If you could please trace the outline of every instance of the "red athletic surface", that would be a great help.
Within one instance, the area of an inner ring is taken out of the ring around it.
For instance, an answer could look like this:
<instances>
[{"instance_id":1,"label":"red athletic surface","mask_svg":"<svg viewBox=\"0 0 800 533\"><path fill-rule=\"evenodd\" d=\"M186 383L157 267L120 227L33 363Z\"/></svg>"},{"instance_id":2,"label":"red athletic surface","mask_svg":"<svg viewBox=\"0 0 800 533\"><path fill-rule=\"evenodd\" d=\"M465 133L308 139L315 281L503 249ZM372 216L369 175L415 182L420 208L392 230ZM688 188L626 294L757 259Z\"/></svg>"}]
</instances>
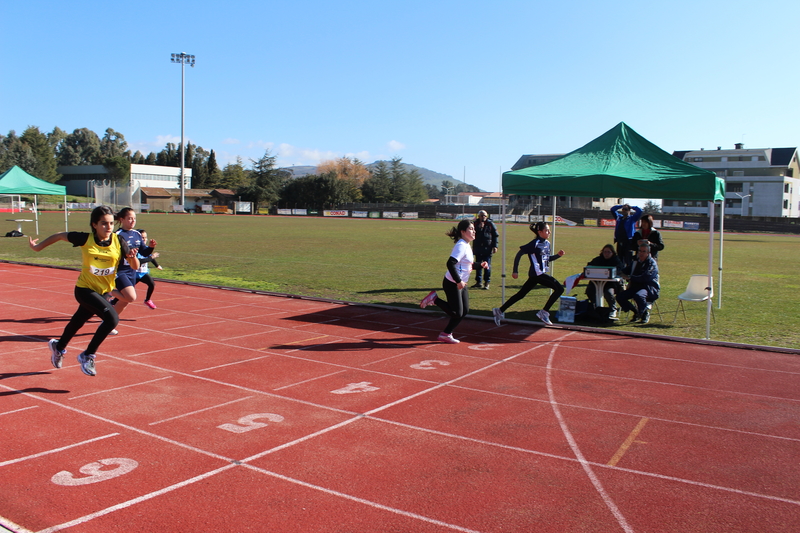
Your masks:
<instances>
[{"instance_id":1,"label":"red athletic surface","mask_svg":"<svg viewBox=\"0 0 800 533\"><path fill-rule=\"evenodd\" d=\"M156 311L136 302L123 313L119 336L107 338L97 357L97 378L82 375L75 359L97 326L90 322L71 343L62 369L51 368L46 340L58 336L77 305L72 295L76 271L0 263L0 524L13 531L138 532L170 531L345 532L796 532L800 530L800 362L799 355L514 324L496 325L484 319L466 319L454 334L462 343L448 346L434 341L446 321L439 310L411 312L159 282L155 293Z\"/></svg>"}]
</instances>

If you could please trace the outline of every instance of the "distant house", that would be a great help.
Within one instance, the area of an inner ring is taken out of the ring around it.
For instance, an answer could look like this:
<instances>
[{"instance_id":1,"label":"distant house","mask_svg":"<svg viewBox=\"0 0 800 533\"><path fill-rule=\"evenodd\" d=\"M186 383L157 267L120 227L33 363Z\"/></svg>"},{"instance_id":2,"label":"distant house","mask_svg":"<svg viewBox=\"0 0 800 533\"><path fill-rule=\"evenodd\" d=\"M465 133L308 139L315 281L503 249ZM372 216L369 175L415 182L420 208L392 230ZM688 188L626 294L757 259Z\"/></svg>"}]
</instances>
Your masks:
<instances>
[{"instance_id":1,"label":"distant house","mask_svg":"<svg viewBox=\"0 0 800 533\"><path fill-rule=\"evenodd\" d=\"M800 166L797 147L745 149L743 144L737 142L732 149L700 150L674 151L673 155L696 166L713 171L726 181L725 208L727 214L747 216L780 217L800 218ZM689 202L670 200L663 200L662 211L666 213L708 213L707 202Z\"/></svg>"},{"instance_id":2,"label":"distant house","mask_svg":"<svg viewBox=\"0 0 800 533\"><path fill-rule=\"evenodd\" d=\"M179 210L181 192L180 189L170 189L155 187L142 187L140 191L142 198L141 206L148 211L161 211L170 212ZM210 190L206 189L184 189L185 211L204 212L211 212L212 208L216 204Z\"/></svg>"}]
</instances>

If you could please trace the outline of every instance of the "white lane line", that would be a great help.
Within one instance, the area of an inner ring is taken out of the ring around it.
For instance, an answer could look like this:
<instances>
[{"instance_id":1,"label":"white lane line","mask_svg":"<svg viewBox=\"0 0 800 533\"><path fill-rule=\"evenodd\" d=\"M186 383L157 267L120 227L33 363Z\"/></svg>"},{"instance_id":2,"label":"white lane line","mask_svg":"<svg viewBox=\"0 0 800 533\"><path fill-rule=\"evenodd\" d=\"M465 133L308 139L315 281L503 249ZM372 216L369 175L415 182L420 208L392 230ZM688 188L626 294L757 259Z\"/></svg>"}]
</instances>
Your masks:
<instances>
[{"instance_id":1,"label":"white lane line","mask_svg":"<svg viewBox=\"0 0 800 533\"><path fill-rule=\"evenodd\" d=\"M33 405L35 406L30 406L14 410L1 413L0 412L0 416L8 414L12 414L31 409L34 409L40 407L37 405Z\"/></svg>"},{"instance_id":2,"label":"white lane line","mask_svg":"<svg viewBox=\"0 0 800 533\"><path fill-rule=\"evenodd\" d=\"M203 412L215 409L235 403L249 399L255 396L248 396L220 404L197 410L161 420L154 422L149 423L150 426L156 425L165 422L170 421Z\"/></svg>"},{"instance_id":3,"label":"white lane line","mask_svg":"<svg viewBox=\"0 0 800 533\"><path fill-rule=\"evenodd\" d=\"M271 357L271 353L266 355L264 355L243 360L228 363L211 367L196 370L192 371L196 373L204 372L217 369L235 365L242 364L259 360Z\"/></svg>"},{"instance_id":4,"label":"white lane line","mask_svg":"<svg viewBox=\"0 0 800 533\"><path fill-rule=\"evenodd\" d=\"M24 457L0 462L0 467L36 458L55 453L101 440L120 435L118 432L106 435L57 448Z\"/></svg>"},{"instance_id":5,"label":"white lane line","mask_svg":"<svg viewBox=\"0 0 800 533\"><path fill-rule=\"evenodd\" d=\"M399 515L411 518L457 531L468 533L480 533L479 531L459 526L438 520L415 513L395 508L362 498L309 483L250 465L242 465L245 467L281 480L315 490L331 495L348 500L366 505L370 507L390 512Z\"/></svg>"},{"instance_id":6,"label":"white lane line","mask_svg":"<svg viewBox=\"0 0 800 533\"><path fill-rule=\"evenodd\" d=\"M624 516L605 489L593 470L590 462L586 460L573 436L569 430L560 409L559 403L556 403L552 380L552 364L555 352L559 347L560 343L553 343L547 363L546 383L551 406L563 433L570 447L593 485L610 511L624 531L629 533L633 533L634 529L628 524Z\"/></svg>"},{"instance_id":7,"label":"white lane line","mask_svg":"<svg viewBox=\"0 0 800 533\"><path fill-rule=\"evenodd\" d=\"M107 389L68 398L68 400L73 400L110 392L126 389L156 382L172 378L172 376L166 376L164 377L142 382L132 384L120 387Z\"/></svg>"},{"instance_id":8,"label":"white lane line","mask_svg":"<svg viewBox=\"0 0 800 533\"><path fill-rule=\"evenodd\" d=\"M39 531L38 533L51 533L79 525L94 519L131 506L197 482L206 479L219 473L238 466L234 464L230 464L222 467L161 489L138 497L90 514L84 516L71 521L47 528Z\"/></svg>"},{"instance_id":9,"label":"white lane line","mask_svg":"<svg viewBox=\"0 0 800 533\"><path fill-rule=\"evenodd\" d=\"M275 391L286 389L306 383L325 378L348 371L344 369L340 370L328 374L319 376L302 381L294 383L277 388L273 389Z\"/></svg>"}]
</instances>

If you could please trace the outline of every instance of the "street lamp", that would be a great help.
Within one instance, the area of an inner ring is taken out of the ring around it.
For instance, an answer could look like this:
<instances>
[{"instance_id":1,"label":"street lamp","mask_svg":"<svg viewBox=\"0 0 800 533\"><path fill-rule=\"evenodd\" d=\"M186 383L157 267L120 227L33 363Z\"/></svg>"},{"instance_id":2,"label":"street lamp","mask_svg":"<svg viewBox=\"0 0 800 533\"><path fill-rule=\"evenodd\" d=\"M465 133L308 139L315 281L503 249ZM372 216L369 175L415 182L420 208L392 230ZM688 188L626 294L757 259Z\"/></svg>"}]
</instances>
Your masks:
<instances>
[{"instance_id":1,"label":"street lamp","mask_svg":"<svg viewBox=\"0 0 800 533\"><path fill-rule=\"evenodd\" d=\"M180 186L181 207L185 210L185 193L184 178L185 156L184 127L184 118L185 68L187 64L194 68L195 62L195 56L182 53L177 54L173 53L171 56L171 62L181 64L182 75L181 108L181 139L180 172L179 180Z\"/></svg>"},{"instance_id":2,"label":"street lamp","mask_svg":"<svg viewBox=\"0 0 800 533\"><path fill-rule=\"evenodd\" d=\"M751 195L752 194L743 195L738 193L734 193L741 199L742 211L741 216L746 216L745 213L745 209L744 198L750 197Z\"/></svg>"}]
</instances>

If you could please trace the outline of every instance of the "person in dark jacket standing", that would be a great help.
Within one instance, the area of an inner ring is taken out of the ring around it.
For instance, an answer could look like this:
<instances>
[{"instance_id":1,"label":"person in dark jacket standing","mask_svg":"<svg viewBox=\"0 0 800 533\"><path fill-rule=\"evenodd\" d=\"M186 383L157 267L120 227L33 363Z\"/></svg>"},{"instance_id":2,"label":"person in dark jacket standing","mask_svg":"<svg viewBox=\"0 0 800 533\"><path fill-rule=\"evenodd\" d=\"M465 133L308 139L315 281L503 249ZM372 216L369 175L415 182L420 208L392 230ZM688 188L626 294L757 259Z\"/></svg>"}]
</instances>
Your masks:
<instances>
[{"instance_id":1,"label":"person in dark jacket standing","mask_svg":"<svg viewBox=\"0 0 800 533\"><path fill-rule=\"evenodd\" d=\"M498 232L493 222L488 219L488 213L482 209L478 213L474 222L475 234L475 238L472 244L475 258L476 268L476 279L473 288L482 288L487 291L490 287L491 267L491 263L492 255L497 252L498 238ZM479 266L485 262L486 268Z\"/></svg>"},{"instance_id":2,"label":"person in dark jacket standing","mask_svg":"<svg viewBox=\"0 0 800 533\"><path fill-rule=\"evenodd\" d=\"M650 253L653 259L657 261L658 253L665 248L663 240L658 230L653 229L653 219L651 214L644 214L640 221L640 229L634 235L630 242L630 249L637 252L639 245L649 245Z\"/></svg>"},{"instance_id":3,"label":"person in dark jacket standing","mask_svg":"<svg viewBox=\"0 0 800 533\"><path fill-rule=\"evenodd\" d=\"M657 264L650 254L648 245L639 246L637 257L630 265L625 267L622 277L628 279L628 287L617 295L617 301L623 311L633 311L632 323L639 320L644 324L648 324L650 315L648 304L658 299L660 294L659 273ZM635 302L635 308L630 302L631 298Z\"/></svg>"}]
</instances>

